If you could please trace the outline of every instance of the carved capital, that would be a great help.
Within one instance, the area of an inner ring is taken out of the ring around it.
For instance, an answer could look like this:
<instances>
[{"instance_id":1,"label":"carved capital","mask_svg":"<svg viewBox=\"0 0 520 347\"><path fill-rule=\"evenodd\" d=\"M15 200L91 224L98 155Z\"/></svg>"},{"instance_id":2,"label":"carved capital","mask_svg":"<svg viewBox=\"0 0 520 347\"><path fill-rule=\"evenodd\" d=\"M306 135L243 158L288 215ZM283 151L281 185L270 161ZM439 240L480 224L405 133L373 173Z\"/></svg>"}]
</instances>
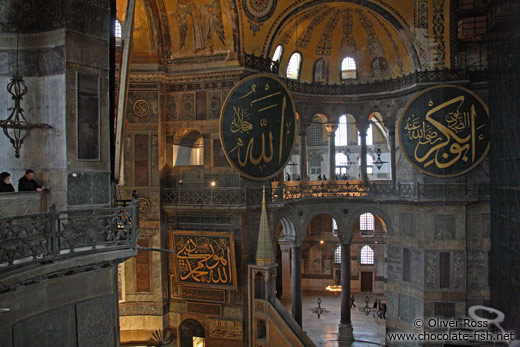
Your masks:
<instances>
[{"instance_id":1,"label":"carved capital","mask_svg":"<svg viewBox=\"0 0 520 347\"><path fill-rule=\"evenodd\" d=\"M329 136L335 135L334 134L338 127L337 124L333 123L328 123L324 125L327 131Z\"/></svg>"}]
</instances>

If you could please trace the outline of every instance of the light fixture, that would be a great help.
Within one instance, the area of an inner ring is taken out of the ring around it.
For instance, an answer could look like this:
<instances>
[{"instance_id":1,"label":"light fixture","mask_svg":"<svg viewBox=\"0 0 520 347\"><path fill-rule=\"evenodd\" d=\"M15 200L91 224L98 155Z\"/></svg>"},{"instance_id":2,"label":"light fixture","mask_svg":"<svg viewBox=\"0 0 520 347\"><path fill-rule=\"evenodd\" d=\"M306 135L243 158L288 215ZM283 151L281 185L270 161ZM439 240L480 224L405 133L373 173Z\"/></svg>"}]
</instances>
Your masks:
<instances>
[{"instance_id":1,"label":"light fixture","mask_svg":"<svg viewBox=\"0 0 520 347\"><path fill-rule=\"evenodd\" d=\"M322 240L320 240L320 244L324 244L324 241Z\"/></svg>"},{"instance_id":2,"label":"light fixture","mask_svg":"<svg viewBox=\"0 0 520 347\"><path fill-rule=\"evenodd\" d=\"M381 158L381 149L378 148L376 152L377 156L377 158L375 162L374 163L376 166L379 171L383 165L383 164L387 163L386 161L382 161Z\"/></svg>"},{"instance_id":3,"label":"light fixture","mask_svg":"<svg viewBox=\"0 0 520 347\"><path fill-rule=\"evenodd\" d=\"M216 184L215 181L212 181L211 183L211 187L215 187Z\"/></svg>"},{"instance_id":4,"label":"light fixture","mask_svg":"<svg viewBox=\"0 0 520 347\"><path fill-rule=\"evenodd\" d=\"M20 158L20 149L25 140L30 134L32 129L36 128L43 129L49 129L53 127L43 123L31 123L24 117L24 110L21 106L21 101L28 91L27 87L23 78L19 73L19 45L20 27L18 27L16 50L16 71L11 80L7 85L7 91L11 94L14 101L14 107L7 109L12 113L4 120L0 120L0 126L3 130L4 134L8 137L15 150L15 157ZM19 21L18 25L20 26L20 16L19 16Z\"/></svg>"},{"instance_id":5,"label":"light fixture","mask_svg":"<svg viewBox=\"0 0 520 347\"><path fill-rule=\"evenodd\" d=\"M350 152L348 148L346 151L346 156L347 158L346 163L346 167L348 171L351 167L353 163L350 159Z\"/></svg>"}]
</instances>

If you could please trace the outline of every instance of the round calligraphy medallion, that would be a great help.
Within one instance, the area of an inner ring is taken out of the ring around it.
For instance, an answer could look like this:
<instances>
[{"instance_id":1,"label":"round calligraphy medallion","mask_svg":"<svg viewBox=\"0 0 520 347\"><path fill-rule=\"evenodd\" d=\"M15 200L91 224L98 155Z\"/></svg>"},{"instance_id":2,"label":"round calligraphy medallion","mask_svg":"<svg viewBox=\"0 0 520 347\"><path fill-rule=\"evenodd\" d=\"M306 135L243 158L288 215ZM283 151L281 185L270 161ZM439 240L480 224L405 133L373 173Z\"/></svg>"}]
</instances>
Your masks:
<instances>
[{"instance_id":1,"label":"round calligraphy medallion","mask_svg":"<svg viewBox=\"0 0 520 347\"><path fill-rule=\"evenodd\" d=\"M289 161L296 137L296 121L295 108L290 92L280 80L268 74L257 74L248 77L239 82L230 92L221 111L220 120L220 136L223 149L228 162L243 176L252 180L261 181L269 179L278 174Z\"/></svg>"},{"instance_id":2,"label":"round calligraphy medallion","mask_svg":"<svg viewBox=\"0 0 520 347\"><path fill-rule=\"evenodd\" d=\"M144 213L142 214L149 212L151 208L151 203L149 199L144 197L140 197L138 198L139 202L139 209L140 213Z\"/></svg>"},{"instance_id":3,"label":"round calligraphy medallion","mask_svg":"<svg viewBox=\"0 0 520 347\"><path fill-rule=\"evenodd\" d=\"M146 100L140 99L135 102L133 106L134 113L138 116L142 117L147 115L149 111L149 104Z\"/></svg>"},{"instance_id":4,"label":"round calligraphy medallion","mask_svg":"<svg viewBox=\"0 0 520 347\"><path fill-rule=\"evenodd\" d=\"M410 163L422 172L432 176L444 178L453 177L465 174L475 168L484 158L489 150L490 144L490 121L488 107L476 94L469 90L458 86L448 85L440 85L423 90L409 101L400 117L398 125L398 136L402 152Z\"/></svg>"}]
</instances>

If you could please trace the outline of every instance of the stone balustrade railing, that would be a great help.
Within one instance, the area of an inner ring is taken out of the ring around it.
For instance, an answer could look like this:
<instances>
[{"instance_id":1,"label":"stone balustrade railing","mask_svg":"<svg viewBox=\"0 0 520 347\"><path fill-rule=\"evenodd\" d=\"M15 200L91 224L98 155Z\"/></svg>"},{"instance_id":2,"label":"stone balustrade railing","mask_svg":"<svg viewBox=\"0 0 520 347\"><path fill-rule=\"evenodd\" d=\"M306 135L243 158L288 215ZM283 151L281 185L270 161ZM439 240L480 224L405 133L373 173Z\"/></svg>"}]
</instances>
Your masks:
<instances>
[{"instance_id":1,"label":"stone balustrade railing","mask_svg":"<svg viewBox=\"0 0 520 347\"><path fill-rule=\"evenodd\" d=\"M57 211L52 205L46 213L32 214L12 217L0 218L0 278L7 276L14 270L18 271L22 268L51 263L76 256L98 253L104 253L122 250L136 249L139 226L139 214L138 203L135 201L127 207L104 208L83 210L63 211Z\"/></svg>"},{"instance_id":2,"label":"stone balustrade railing","mask_svg":"<svg viewBox=\"0 0 520 347\"><path fill-rule=\"evenodd\" d=\"M489 198L489 184L435 184L401 183L396 184L375 182L366 184L332 183L315 184L283 185L266 189L266 200L271 203L277 203L302 199L344 198L349 199L365 198L376 200L403 201L462 201L484 199ZM208 187L203 189L186 187L163 189L162 201L166 205L178 205L227 206L252 206L259 205L262 200L262 188L239 187L233 188L215 188Z\"/></svg>"}]
</instances>

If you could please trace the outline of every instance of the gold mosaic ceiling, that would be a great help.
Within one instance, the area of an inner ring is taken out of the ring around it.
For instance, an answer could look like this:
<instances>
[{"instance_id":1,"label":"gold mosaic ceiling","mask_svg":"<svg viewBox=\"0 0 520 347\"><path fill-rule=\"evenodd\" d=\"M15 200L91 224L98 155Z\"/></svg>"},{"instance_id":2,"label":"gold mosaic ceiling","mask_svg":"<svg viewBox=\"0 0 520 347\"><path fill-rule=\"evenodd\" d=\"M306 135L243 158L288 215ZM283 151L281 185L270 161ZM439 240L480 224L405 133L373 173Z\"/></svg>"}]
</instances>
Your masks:
<instances>
[{"instance_id":1,"label":"gold mosaic ceiling","mask_svg":"<svg viewBox=\"0 0 520 347\"><path fill-rule=\"evenodd\" d=\"M376 78L396 77L411 72L414 68L403 39L390 23L378 14L364 7L349 3L330 2L316 5L298 13L285 23L278 32L271 46L271 57L278 45L282 45L284 49L280 69L284 76L291 54L296 51L302 53L303 57L300 81L313 82L313 73L314 63L321 58L325 59L328 66L328 83L340 83L340 67L342 59L347 56L353 57L357 63L358 71L358 79L363 80L374 78L372 63L376 58L383 58L387 61L388 69L381 74L377 74Z\"/></svg>"}]
</instances>

